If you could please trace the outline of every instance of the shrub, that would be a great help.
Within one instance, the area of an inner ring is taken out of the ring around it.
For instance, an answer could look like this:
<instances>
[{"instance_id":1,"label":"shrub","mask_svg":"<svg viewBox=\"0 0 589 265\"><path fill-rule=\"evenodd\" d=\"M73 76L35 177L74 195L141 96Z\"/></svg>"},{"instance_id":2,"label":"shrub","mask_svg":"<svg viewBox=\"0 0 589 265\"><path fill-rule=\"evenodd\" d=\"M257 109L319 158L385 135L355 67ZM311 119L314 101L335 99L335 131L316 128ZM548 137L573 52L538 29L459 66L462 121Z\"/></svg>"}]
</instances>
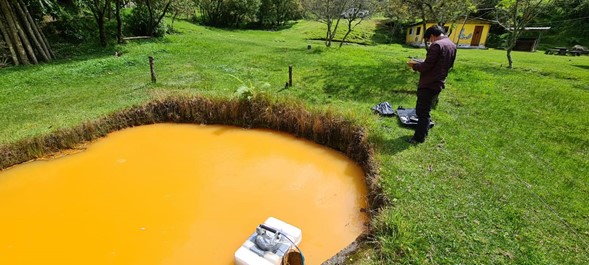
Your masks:
<instances>
[{"instance_id":1,"label":"shrub","mask_svg":"<svg viewBox=\"0 0 589 265\"><path fill-rule=\"evenodd\" d=\"M93 17L87 16L77 16L73 15L68 12L62 12L57 20L49 23L47 25L44 29L44 31L50 38L65 41L71 43L82 43L98 36L96 23Z\"/></svg>"},{"instance_id":2,"label":"shrub","mask_svg":"<svg viewBox=\"0 0 589 265\"><path fill-rule=\"evenodd\" d=\"M261 4L257 13L257 19L259 24L264 27L277 27L282 25L289 20L301 18L302 16L302 9L299 1L295 0L261 0Z\"/></svg>"},{"instance_id":3,"label":"shrub","mask_svg":"<svg viewBox=\"0 0 589 265\"><path fill-rule=\"evenodd\" d=\"M261 0L201 0L199 6L203 15L203 20L204 24L214 26L226 27L230 26L235 27L254 21L255 21L257 13L261 4Z\"/></svg>"},{"instance_id":4,"label":"shrub","mask_svg":"<svg viewBox=\"0 0 589 265\"><path fill-rule=\"evenodd\" d=\"M138 6L132 10L130 14L124 17L125 31L133 35L138 36L147 36L152 34L149 31L149 25L150 21L149 18L149 14L147 8L143 6ZM165 35L166 30L166 26L163 19L156 27L154 31L154 37L161 37Z\"/></svg>"}]
</instances>

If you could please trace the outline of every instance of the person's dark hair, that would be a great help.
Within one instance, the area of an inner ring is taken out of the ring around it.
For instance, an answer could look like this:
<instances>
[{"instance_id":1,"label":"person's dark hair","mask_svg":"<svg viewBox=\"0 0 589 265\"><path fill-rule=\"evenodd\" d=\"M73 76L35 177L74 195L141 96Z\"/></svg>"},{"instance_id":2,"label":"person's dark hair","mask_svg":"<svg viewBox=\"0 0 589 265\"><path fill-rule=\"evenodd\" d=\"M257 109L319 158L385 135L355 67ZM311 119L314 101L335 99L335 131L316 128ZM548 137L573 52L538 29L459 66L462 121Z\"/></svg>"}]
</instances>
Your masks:
<instances>
[{"instance_id":1,"label":"person's dark hair","mask_svg":"<svg viewBox=\"0 0 589 265\"><path fill-rule=\"evenodd\" d=\"M424 37L426 40L430 38L432 34L433 35L436 36L436 37L442 35L440 34L445 34L445 31L443 27L439 25L433 25L426 30L424 34Z\"/></svg>"}]
</instances>

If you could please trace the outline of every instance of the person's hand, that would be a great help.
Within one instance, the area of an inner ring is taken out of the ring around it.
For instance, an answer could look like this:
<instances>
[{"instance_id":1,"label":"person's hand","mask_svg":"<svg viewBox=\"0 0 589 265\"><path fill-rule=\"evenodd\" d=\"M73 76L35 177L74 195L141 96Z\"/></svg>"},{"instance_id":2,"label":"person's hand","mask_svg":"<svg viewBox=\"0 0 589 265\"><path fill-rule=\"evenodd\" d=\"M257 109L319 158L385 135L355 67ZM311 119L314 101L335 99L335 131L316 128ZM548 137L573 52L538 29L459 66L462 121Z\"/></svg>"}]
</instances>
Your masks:
<instances>
[{"instance_id":1,"label":"person's hand","mask_svg":"<svg viewBox=\"0 0 589 265\"><path fill-rule=\"evenodd\" d=\"M413 69L413 65L417 64L418 62L413 60L409 60L408 62L407 60L407 64L409 68Z\"/></svg>"}]
</instances>

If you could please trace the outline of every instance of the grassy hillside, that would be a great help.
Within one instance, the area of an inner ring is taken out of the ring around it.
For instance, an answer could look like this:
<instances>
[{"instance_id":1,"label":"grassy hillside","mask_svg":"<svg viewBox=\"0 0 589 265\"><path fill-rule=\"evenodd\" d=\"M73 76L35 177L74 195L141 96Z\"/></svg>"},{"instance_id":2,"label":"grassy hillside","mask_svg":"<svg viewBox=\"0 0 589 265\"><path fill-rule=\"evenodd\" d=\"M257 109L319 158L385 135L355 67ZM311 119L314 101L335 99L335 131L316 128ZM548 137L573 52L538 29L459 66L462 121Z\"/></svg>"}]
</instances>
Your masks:
<instances>
[{"instance_id":1,"label":"grassy hillside","mask_svg":"<svg viewBox=\"0 0 589 265\"><path fill-rule=\"evenodd\" d=\"M244 84L254 92L304 101L312 108L326 108L347 114L363 122L370 129L370 136L376 148L385 195L394 203L382 211L373 224L376 229L374 241L379 248L366 247L349 262L357 264L425 263L442 264L454 263L477 264L501 263L526 264L585 264L589 262L589 149L589 56L569 57L519 52L512 53L515 69L506 69L505 51L492 50L459 50L455 69L450 74L446 91L441 94L439 107L432 113L436 126L425 144L414 146L403 142L413 131L399 126L395 118L380 118L371 112L370 107L385 100L396 106L414 106L418 74L406 68L407 57L424 57L426 51L397 45L384 45L372 40L374 23L365 23L352 40L369 45L346 45L342 48L324 48L322 41L310 40L322 36L321 23L301 21L282 31L223 30L176 22L178 33L161 40L136 41L107 50L76 50L69 47L58 52L68 58L49 64L0 70L0 144L7 144L102 117L117 110L170 94L197 94L211 96L229 96ZM158 84L150 84L148 56L155 56ZM294 87L284 90L289 65L293 65ZM115 50L124 52L121 57L112 56Z\"/></svg>"}]
</instances>

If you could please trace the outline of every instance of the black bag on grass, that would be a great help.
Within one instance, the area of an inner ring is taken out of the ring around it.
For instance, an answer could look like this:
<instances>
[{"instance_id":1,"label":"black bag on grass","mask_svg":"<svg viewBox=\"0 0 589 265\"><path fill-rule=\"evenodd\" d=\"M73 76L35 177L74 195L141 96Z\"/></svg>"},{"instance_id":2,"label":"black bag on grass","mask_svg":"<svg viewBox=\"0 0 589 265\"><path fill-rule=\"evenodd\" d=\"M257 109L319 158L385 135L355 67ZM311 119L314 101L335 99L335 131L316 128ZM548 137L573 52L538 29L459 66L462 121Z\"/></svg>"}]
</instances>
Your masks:
<instances>
[{"instance_id":1,"label":"black bag on grass","mask_svg":"<svg viewBox=\"0 0 589 265\"><path fill-rule=\"evenodd\" d=\"M382 116L394 116L395 114L394 110L393 110L391 105L387 102L383 102L376 105L371 108L374 112Z\"/></svg>"},{"instance_id":2,"label":"black bag on grass","mask_svg":"<svg viewBox=\"0 0 589 265\"><path fill-rule=\"evenodd\" d=\"M400 122L404 125L410 127L414 127L417 125L418 119L416 113L415 108L404 108L400 106L399 106L396 111ZM435 125L433 121L430 121L429 127L431 128Z\"/></svg>"}]
</instances>

